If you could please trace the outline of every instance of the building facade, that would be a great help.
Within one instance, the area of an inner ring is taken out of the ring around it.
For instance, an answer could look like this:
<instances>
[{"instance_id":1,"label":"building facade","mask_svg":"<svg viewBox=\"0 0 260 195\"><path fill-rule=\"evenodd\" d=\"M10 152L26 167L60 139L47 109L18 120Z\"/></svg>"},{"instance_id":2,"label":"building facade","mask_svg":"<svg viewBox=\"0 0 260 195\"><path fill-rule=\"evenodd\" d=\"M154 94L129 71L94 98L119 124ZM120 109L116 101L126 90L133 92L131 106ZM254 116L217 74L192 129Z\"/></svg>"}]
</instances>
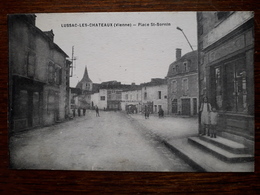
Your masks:
<instances>
[{"instance_id":1,"label":"building facade","mask_svg":"<svg viewBox=\"0 0 260 195\"><path fill-rule=\"evenodd\" d=\"M141 84L142 88L142 101L143 111L145 106L147 107L150 113L154 113L157 114L160 108L164 109L165 114L168 109L167 99L168 93L167 80L165 79L157 78L153 78L152 80L151 78L151 82Z\"/></svg>"},{"instance_id":2,"label":"building facade","mask_svg":"<svg viewBox=\"0 0 260 195\"><path fill-rule=\"evenodd\" d=\"M254 27L253 12L248 12L231 11L227 12L197 12L198 27L199 77L199 95L201 103L204 97L207 97L212 106L216 108L220 117L218 122L219 132L220 135L242 143L248 146L252 146L254 138Z\"/></svg>"},{"instance_id":3,"label":"building facade","mask_svg":"<svg viewBox=\"0 0 260 195\"><path fill-rule=\"evenodd\" d=\"M122 97L121 106L122 110L127 112L128 113L140 113L142 110L142 87L139 85L132 85L130 89L124 90L122 93Z\"/></svg>"},{"instance_id":4,"label":"building facade","mask_svg":"<svg viewBox=\"0 0 260 195\"><path fill-rule=\"evenodd\" d=\"M66 115L68 91L66 84L68 83L66 75L68 66L66 61L67 55L60 47L53 42L54 35L52 31L44 32L37 28L35 25L36 16L32 13L27 15L10 15L8 19L9 29L9 71L10 79L9 83L10 111L10 129L13 131L17 131L34 127L53 124L58 121L64 120Z\"/></svg>"},{"instance_id":5,"label":"building facade","mask_svg":"<svg viewBox=\"0 0 260 195\"><path fill-rule=\"evenodd\" d=\"M198 114L198 74L197 51L193 51L188 53L183 56L181 54L181 49L177 48L176 51L176 61L172 63L169 67L167 76L168 94L168 113L171 114L189 115L189 116Z\"/></svg>"}]
</instances>

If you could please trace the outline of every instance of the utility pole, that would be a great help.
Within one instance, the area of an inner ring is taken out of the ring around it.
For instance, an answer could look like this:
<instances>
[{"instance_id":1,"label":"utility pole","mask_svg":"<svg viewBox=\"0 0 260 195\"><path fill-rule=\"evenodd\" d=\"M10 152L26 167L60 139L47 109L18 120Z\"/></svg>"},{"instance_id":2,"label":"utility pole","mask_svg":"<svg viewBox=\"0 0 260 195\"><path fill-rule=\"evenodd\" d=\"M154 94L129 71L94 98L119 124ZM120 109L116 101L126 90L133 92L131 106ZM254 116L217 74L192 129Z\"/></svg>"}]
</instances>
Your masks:
<instances>
[{"instance_id":1,"label":"utility pole","mask_svg":"<svg viewBox=\"0 0 260 195\"><path fill-rule=\"evenodd\" d=\"M74 46L72 46L72 56L71 60L72 62L70 68L71 66L71 72L70 77L73 77L73 69L75 68L74 63L75 60L76 62L76 57L74 57Z\"/></svg>"}]
</instances>

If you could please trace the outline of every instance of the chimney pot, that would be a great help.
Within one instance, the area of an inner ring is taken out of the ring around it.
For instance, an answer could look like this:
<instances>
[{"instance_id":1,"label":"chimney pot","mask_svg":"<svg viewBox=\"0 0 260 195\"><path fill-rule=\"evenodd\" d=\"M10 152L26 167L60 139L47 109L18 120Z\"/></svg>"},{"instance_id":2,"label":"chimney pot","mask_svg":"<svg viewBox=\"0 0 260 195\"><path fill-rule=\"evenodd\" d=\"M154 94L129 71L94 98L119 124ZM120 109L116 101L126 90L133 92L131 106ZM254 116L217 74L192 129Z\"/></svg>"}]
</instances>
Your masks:
<instances>
[{"instance_id":1,"label":"chimney pot","mask_svg":"<svg viewBox=\"0 0 260 195\"><path fill-rule=\"evenodd\" d=\"M181 53L182 50L179 48L177 48L176 51L176 60L179 60L180 59L182 54Z\"/></svg>"}]
</instances>

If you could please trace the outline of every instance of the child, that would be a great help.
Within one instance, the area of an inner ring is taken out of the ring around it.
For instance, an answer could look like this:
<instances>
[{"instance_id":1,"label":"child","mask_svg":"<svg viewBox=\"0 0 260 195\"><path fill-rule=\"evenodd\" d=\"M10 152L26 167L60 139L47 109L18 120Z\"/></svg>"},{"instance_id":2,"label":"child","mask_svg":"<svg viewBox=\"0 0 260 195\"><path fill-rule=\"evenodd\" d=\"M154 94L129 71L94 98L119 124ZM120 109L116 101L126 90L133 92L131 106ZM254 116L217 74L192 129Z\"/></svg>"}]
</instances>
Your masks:
<instances>
[{"instance_id":1,"label":"child","mask_svg":"<svg viewBox=\"0 0 260 195\"><path fill-rule=\"evenodd\" d=\"M217 113L215 108L212 108L212 111L210 113L210 118L211 126L210 124L211 134L211 138L216 138L216 129L218 117L218 113Z\"/></svg>"}]
</instances>

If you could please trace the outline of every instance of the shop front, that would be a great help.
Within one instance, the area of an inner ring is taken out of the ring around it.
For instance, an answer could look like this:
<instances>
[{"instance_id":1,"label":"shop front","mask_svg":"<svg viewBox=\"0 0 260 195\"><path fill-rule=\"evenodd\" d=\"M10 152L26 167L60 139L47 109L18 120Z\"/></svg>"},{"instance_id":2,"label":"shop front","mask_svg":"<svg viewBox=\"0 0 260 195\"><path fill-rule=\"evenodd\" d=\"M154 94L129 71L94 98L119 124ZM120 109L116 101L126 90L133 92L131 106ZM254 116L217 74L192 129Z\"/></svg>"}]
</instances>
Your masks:
<instances>
[{"instance_id":1,"label":"shop front","mask_svg":"<svg viewBox=\"0 0 260 195\"><path fill-rule=\"evenodd\" d=\"M224 136L247 145L253 144L254 136L254 80L253 82L254 74L254 60L253 25L252 21L249 21L238 29L207 48L204 53L206 65L206 88L201 88L201 100L205 95L208 97L212 107L215 107L219 115L218 125L220 134Z\"/></svg>"},{"instance_id":2,"label":"shop front","mask_svg":"<svg viewBox=\"0 0 260 195\"><path fill-rule=\"evenodd\" d=\"M14 76L13 78L12 99L13 97L12 105L10 105L11 111L11 130L14 131L18 131L35 127L40 126L42 123L42 110L41 112L43 97L43 85L45 84L37 81L22 77L16 76Z\"/></svg>"}]
</instances>

